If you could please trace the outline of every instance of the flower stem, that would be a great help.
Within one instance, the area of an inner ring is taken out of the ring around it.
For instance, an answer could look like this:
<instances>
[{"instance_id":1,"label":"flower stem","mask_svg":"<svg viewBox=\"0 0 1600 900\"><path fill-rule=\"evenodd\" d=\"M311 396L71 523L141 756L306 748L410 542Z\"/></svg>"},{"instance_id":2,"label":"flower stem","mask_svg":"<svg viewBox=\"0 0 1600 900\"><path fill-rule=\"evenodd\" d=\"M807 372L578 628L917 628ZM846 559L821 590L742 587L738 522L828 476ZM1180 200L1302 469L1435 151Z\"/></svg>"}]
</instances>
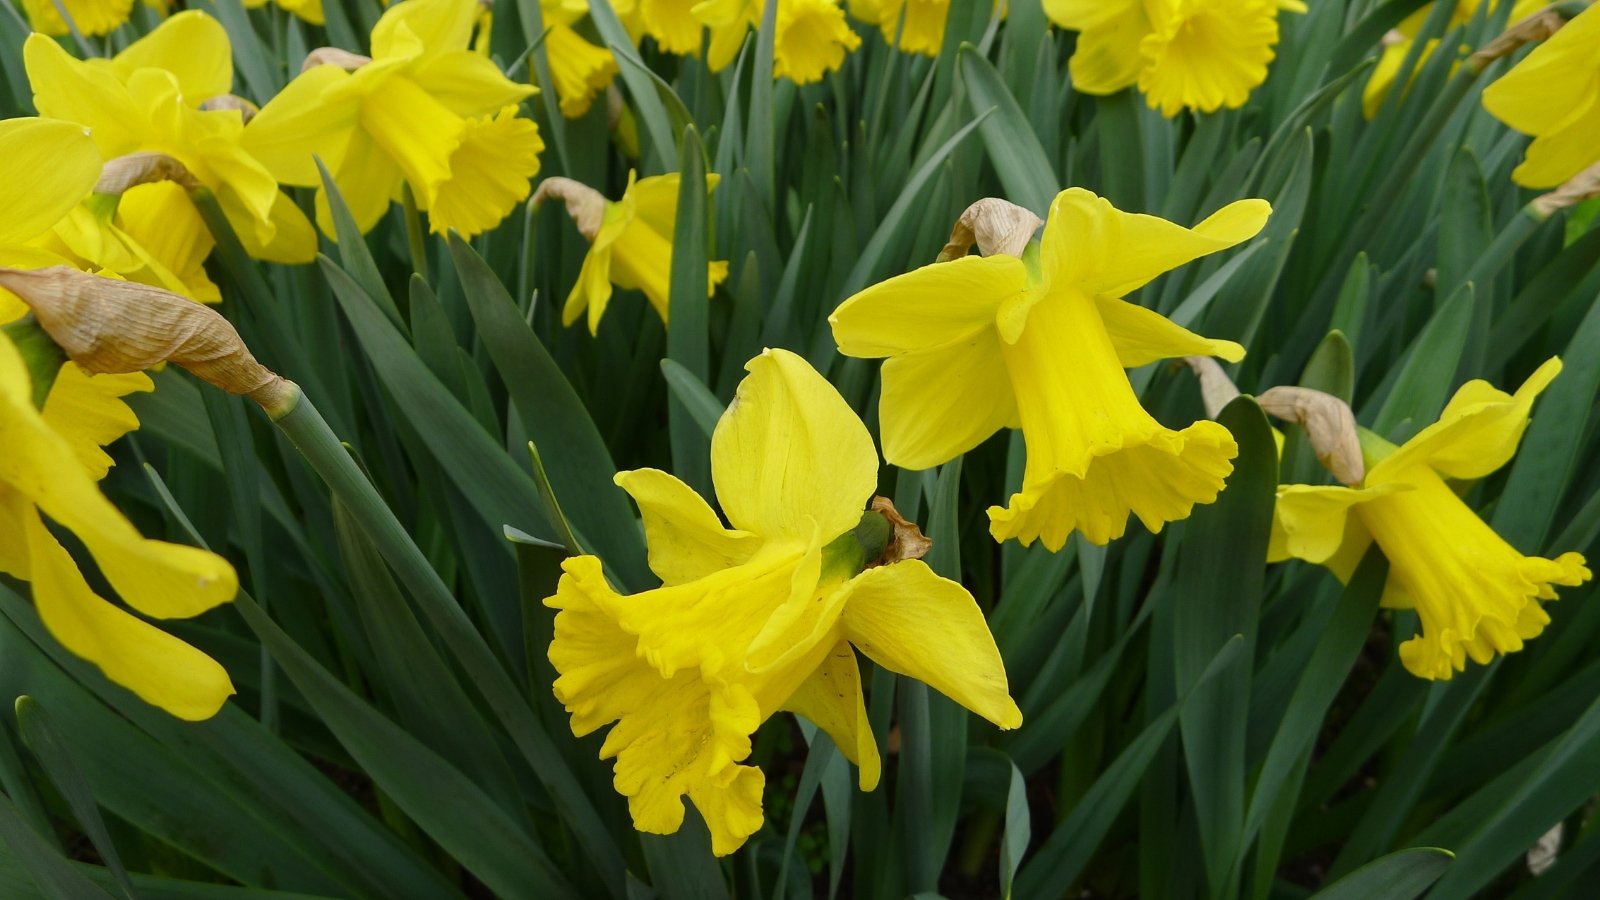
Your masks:
<instances>
[{"instance_id":1,"label":"flower stem","mask_svg":"<svg viewBox=\"0 0 1600 900\"><path fill-rule=\"evenodd\" d=\"M361 525L459 662L552 796L564 819L572 824L581 845L614 895L624 895L623 874L627 866L599 815L525 699L455 598L309 399L303 395L274 416L274 422Z\"/></svg>"},{"instance_id":2,"label":"flower stem","mask_svg":"<svg viewBox=\"0 0 1600 900\"><path fill-rule=\"evenodd\" d=\"M425 281L428 279L428 270L426 244L415 196L411 184L407 182L402 185L404 216L408 245L413 267L413 271Z\"/></svg>"}]
</instances>

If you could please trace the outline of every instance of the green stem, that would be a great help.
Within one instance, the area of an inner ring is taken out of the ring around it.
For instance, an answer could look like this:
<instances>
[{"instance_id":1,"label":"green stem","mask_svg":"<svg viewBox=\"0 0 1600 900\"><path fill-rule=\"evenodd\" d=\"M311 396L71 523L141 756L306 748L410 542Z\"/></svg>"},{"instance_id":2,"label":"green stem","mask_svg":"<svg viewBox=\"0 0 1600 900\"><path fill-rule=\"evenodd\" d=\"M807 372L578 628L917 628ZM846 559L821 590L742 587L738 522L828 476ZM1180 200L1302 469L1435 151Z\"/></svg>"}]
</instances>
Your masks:
<instances>
[{"instance_id":1,"label":"green stem","mask_svg":"<svg viewBox=\"0 0 1600 900\"><path fill-rule=\"evenodd\" d=\"M428 270L426 244L415 196L410 183L406 181L402 188L404 215L408 245L414 272L426 282L428 278Z\"/></svg>"},{"instance_id":2,"label":"green stem","mask_svg":"<svg viewBox=\"0 0 1600 900\"><path fill-rule=\"evenodd\" d=\"M626 863L602 820L515 684L439 576L307 397L302 394L298 401L274 416L274 421L371 538L507 730L553 798L562 816L577 830L581 844L614 896L623 897Z\"/></svg>"}]
</instances>

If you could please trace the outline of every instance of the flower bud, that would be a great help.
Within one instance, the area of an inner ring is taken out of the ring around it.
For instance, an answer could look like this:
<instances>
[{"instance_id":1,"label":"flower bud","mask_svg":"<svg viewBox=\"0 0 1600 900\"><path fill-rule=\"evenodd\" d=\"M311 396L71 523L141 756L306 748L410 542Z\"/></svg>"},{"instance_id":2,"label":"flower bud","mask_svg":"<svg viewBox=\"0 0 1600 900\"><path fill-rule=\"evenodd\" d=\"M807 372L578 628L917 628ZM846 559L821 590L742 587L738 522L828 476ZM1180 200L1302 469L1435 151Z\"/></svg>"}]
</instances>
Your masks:
<instances>
[{"instance_id":1,"label":"flower bud","mask_svg":"<svg viewBox=\"0 0 1600 900\"><path fill-rule=\"evenodd\" d=\"M1020 257L1032 236L1044 222L1027 209L999 198L983 198L970 205L959 217L952 230L950 238L937 257L936 262L944 262L965 256L975 242L981 256L1001 254Z\"/></svg>"},{"instance_id":2,"label":"flower bud","mask_svg":"<svg viewBox=\"0 0 1600 900\"><path fill-rule=\"evenodd\" d=\"M1313 389L1291 386L1277 386L1263 392L1256 399L1263 410L1274 417L1301 424L1318 459L1343 485L1352 486L1363 484L1366 472L1356 422L1350 407L1338 397Z\"/></svg>"},{"instance_id":3,"label":"flower bud","mask_svg":"<svg viewBox=\"0 0 1600 900\"><path fill-rule=\"evenodd\" d=\"M40 326L81 369L93 375L142 371L169 360L224 391L249 396L275 417L290 410L298 396L298 387L258 363L231 324L214 310L156 287L91 275L63 265L34 270L0 268L0 285L18 296L30 307Z\"/></svg>"}]
</instances>

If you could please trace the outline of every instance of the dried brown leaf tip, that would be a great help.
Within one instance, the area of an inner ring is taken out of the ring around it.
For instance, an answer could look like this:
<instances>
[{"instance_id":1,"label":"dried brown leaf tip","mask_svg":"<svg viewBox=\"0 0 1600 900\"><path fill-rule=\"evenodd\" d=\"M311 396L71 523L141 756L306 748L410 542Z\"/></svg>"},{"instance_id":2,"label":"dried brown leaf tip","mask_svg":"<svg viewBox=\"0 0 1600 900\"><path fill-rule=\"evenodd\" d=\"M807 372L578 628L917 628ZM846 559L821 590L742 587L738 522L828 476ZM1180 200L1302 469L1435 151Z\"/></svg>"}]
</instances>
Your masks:
<instances>
[{"instance_id":1,"label":"dried brown leaf tip","mask_svg":"<svg viewBox=\"0 0 1600 900\"><path fill-rule=\"evenodd\" d=\"M172 362L227 392L249 396L275 417L291 409L299 388L261 365L250 352L230 322L210 308L158 288L93 275L63 265L35 270L0 268L0 285L20 297L31 309L40 326L80 368L92 375L143 371L164 362Z\"/></svg>"},{"instance_id":2,"label":"dried brown leaf tip","mask_svg":"<svg viewBox=\"0 0 1600 900\"><path fill-rule=\"evenodd\" d=\"M975 244L981 256L1001 254L1020 257L1032 236L1044 223L1030 210L998 198L984 198L974 203L963 212L953 227L950 238L937 257L937 262L945 262L965 256Z\"/></svg>"},{"instance_id":3,"label":"dried brown leaf tip","mask_svg":"<svg viewBox=\"0 0 1600 900\"><path fill-rule=\"evenodd\" d=\"M1531 203L1537 217L1547 218L1564 209L1593 198L1600 197L1600 162L1597 162L1574 177L1560 187L1535 199Z\"/></svg>"},{"instance_id":4,"label":"dried brown leaf tip","mask_svg":"<svg viewBox=\"0 0 1600 900\"><path fill-rule=\"evenodd\" d=\"M890 525L891 533L880 558L868 564L868 568L904 561L924 558L934 542L923 534L918 526L900 515L889 498L877 495L871 500L870 509L881 514Z\"/></svg>"}]
</instances>

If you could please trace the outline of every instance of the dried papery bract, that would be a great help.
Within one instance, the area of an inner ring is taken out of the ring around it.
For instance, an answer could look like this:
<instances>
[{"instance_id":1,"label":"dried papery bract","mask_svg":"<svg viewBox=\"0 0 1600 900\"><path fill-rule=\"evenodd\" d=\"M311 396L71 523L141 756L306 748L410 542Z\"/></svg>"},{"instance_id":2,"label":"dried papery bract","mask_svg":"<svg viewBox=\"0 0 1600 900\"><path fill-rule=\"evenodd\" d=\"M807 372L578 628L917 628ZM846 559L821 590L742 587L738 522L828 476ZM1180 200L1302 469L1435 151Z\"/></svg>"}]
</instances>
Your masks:
<instances>
[{"instance_id":1,"label":"dried papery bract","mask_svg":"<svg viewBox=\"0 0 1600 900\"><path fill-rule=\"evenodd\" d=\"M304 60L301 69L301 73L322 65L332 65L350 71L358 69L371 62L372 58L334 47L322 47L311 51Z\"/></svg>"},{"instance_id":2,"label":"dried papery bract","mask_svg":"<svg viewBox=\"0 0 1600 900\"><path fill-rule=\"evenodd\" d=\"M922 559L931 550L933 543L920 529L917 525L901 516L889 498L875 495L870 504L870 510L879 514L887 521L890 527L889 539L879 559L868 562L868 567L891 564L907 560Z\"/></svg>"},{"instance_id":3,"label":"dried papery bract","mask_svg":"<svg viewBox=\"0 0 1600 900\"><path fill-rule=\"evenodd\" d=\"M1189 367L1199 382L1204 406L1208 418L1215 420L1229 403L1241 393L1214 358L1201 356L1187 356L1182 359Z\"/></svg>"},{"instance_id":4,"label":"dried papery bract","mask_svg":"<svg viewBox=\"0 0 1600 900\"><path fill-rule=\"evenodd\" d=\"M1530 209L1537 218L1546 219L1560 211L1580 203L1600 196L1600 162L1597 162L1555 190L1535 198L1530 204Z\"/></svg>"},{"instance_id":5,"label":"dried papery bract","mask_svg":"<svg viewBox=\"0 0 1600 900\"><path fill-rule=\"evenodd\" d=\"M93 375L143 371L169 360L213 385L231 393L249 396L275 418L292 408L299 393L297 386L259 364L230 323L210 308L158 288L91 275L65 266L33 270L0 268L0 285L20 297L32 310L41 327L81 369Z\"/></svg>"},{"instance_id":6,"label":"dried papery bract","mask_svg":"<svg viewBox=\"0 0 1600 900\"><path fill-rule=\"evenodd\" d=\"M998 254L1020 257L1029 240L1044 222L1028 209L998 198L983 198L970 205L956 221L947 244L941 250L936 261L943 262L962 257L976 244L980 255L985 257Z\"/></svg>"},{"instance_id":7,"label":"dried papery bract","mask_svg":"<svg viewBox=\"0 0 1600 900\"><path fill-rule=\"evenodd\" d=\"M1278 386L1266 390L1256 398L1263 410L1274 417L1300 424L1309 438L1318 460L1343 484L1353 486L1361 484L1365 478L1365 469L1356 422L1350 407L1338 397L1313 389L1291 386Z\"/></svg>"},{"instance_id":8,"label":"dried papery bract","mask_svg":"<svg viewBox=\"0 0 1600 900\"><path fill-rule=\"evenodd\" d=\"M259 107L254 103L242 97L231 94L223 94L208 99L201 104L201 109L208 111L230 110L239 112L243 123L248 124L259 111Z\"/></svg>"},{"instance_id":9,"label":"dried papery bract","mask_svg":"<svg viewBox=\"0 0 1600 900\"><path fill-rule=\"evenodd\" d=\"M550 177L541 182L532 197L532 203L536 208L549 197L563 202L576 227L590 243L594 241L600 230L604 219L606 200L603 194L593 188L571 179L562 177Z\"/></svg>"},{"instance_id":10,"label":"dried papery bract","mask_svg":"<svg viewBox=\"0 0 1600 900\"><path fill-rule=\"evenodd\" d=\"M191 191L201 187L200 183L178 159L159 152L137 152L112 159L103 166L101 175L94 188L95 194L119 195L136 186L165 181L173 182Z\"/></svg>"}]
</instances>

